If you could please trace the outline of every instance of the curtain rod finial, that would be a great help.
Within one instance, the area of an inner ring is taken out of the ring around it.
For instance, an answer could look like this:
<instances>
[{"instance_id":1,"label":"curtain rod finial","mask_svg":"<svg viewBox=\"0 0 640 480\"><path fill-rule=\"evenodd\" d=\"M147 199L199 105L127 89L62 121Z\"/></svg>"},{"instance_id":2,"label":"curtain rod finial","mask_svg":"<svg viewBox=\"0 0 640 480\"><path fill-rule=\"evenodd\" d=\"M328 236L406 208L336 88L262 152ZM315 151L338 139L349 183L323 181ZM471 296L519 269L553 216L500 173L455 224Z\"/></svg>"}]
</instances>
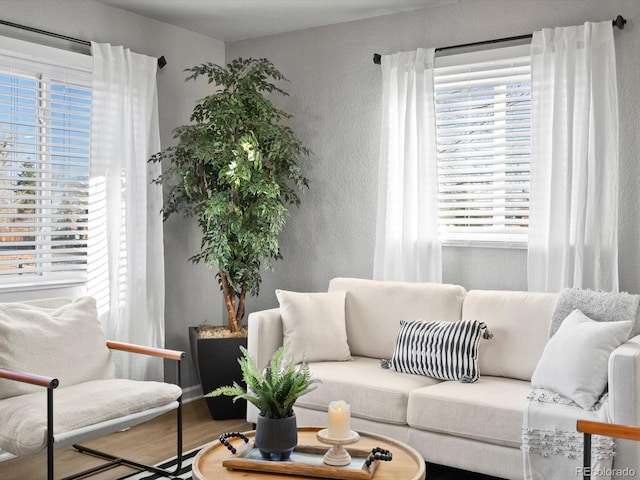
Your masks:
<instances>
[{"instance_id":1,"label":"curtain rod finial","mask_svg":"<svg viewBox=\"0 0 640 480\"><path fill-rule=\"evenodd\" d=\"M379 65L381 64L381 55L376 53L374 53L373 58L373 63Z\"/></svg>"},{"instance_id":2,"label":"curtain rod finial","mask_svg":"<svg viewBox=\"0 0 640 480\"><path fill-rule=\"evenodd\" d=\"M619 15L612 21L612 25L622 30L627 22L627 20L623 17L620 15Z\"/></svg>"},{"instance_id":3,"label":"curtain rod finial","mask_svg":"<svg viewBox=\"0 0 640 480\"><path fill-rule=\"evenodd\" d=\"M167 62L164 56L160 56L157 60L158 68L161 69L165 66L166 66Z\"/></svg>"}]
</instances>

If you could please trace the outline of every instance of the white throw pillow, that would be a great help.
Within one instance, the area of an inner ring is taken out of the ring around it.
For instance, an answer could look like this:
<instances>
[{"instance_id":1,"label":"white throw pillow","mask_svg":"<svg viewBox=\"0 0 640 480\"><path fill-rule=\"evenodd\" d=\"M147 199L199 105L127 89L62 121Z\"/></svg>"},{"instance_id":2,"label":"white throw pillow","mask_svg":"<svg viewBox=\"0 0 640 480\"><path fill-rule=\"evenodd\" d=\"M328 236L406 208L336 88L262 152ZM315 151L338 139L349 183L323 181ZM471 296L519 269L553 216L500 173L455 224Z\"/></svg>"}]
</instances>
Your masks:
<instances>
[{"instance_id":1,"label":"white throw pillow","mask_svg":"<svg viewBox=\"0 0 640 480\"><path fill-rule=\"evenodd\" d=\"M542 388L554 391L572 400L584 409L589 409L596 403L606 388L608 379L608 362L611 352L629 338L633 325L630 321L600 322L592 320L579 310L573 310L564 320L555 334L547 343L530 382L534 388Z\"/></svg>"},{"instance_id":2,"label":"white throw pillow","mask_svg":"<svg viewBox=\"0 0 640 480\"><path fill-rule=\"evenodd\" d=\"M342 291L315 293L300 293L281 290L275 290L280 306L280 312L283 324L283 342L288 354L297 364L304 359L309 362L326 361L343 361L352 359L347 341L345 318L345 304L346 292Z\"/></svg>"},{"instance_id":3,"label":"white throw pillow","mask_svg":"<svg viewBox=\"0 0 640 480\"><path fill-rule=\"evenodd\" d=\"M0 303L0 368L58 378L61 388L91 380L107 379L115 377L115 370L102 328L97 316L96 301L90 297L84 297L60 306L40 306L33 303ZM31 393L45 391L42 387L19 382L1 379L0 384L0 399Z\"/></svg>"}]
</instances>

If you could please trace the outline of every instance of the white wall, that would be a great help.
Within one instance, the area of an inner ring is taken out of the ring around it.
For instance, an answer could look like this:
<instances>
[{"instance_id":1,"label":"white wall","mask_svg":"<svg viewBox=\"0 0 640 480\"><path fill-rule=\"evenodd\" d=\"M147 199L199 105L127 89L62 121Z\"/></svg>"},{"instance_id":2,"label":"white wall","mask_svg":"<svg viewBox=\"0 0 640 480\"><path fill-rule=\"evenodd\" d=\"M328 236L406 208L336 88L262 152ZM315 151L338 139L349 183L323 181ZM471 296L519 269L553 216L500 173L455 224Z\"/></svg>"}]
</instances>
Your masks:
<instances>
[{"instance_id":1,"label":"white wall","mask_svg":"<svg viewBox=\"0 0 640 480\"><path fill-rule=\"evenodd\" d=\"M292 95L278 103L294 115L293 128L315 153L306 166L311 188L303 197L301 209L293 209L281 242L284 259L265 275L261 295L250 304L250 310L276 306L274 288L314 291L326 290L329 279L339 275L372 278L377 188L381 77L380 67L372 63L372 53L384 54L424 47L447 46L530 33L543 27L565 26L612 19L621 13L628 21L625 30L615 32L618 61L621 129L620 194L620 258L621 288L634 293L640 292L640 232L636 213L640 208L640 193L637 187L640 169L637 158L640 147L638 116L640 97L638 90L640 38L640 2L633 0L474 0L439 5L416 11L237 42L227 44L226 57L268 57L292 82L284 87ZM443 281L462 285L468 289L526 289L526 250L463 248L444 247Z\"/></svg>"},{"instance_id":2,"label":"white wall","mask_svg":"<svg viewBox=\"0 0 640 480\"><path fill-rule=\"evenodd\" d=\"M0 19L62 34L76 38L125 46L135 52L157 57L164 55L168 63L157 75L160 130L162 147L173 144L172 131L176 126L187 123L196 100L206 95L209 90L206 82L185 82L184 69L205 62L223 63L225 59L224 42L88 0L2 0ZM166 347L189 351L187 326L200 324L206 318L221 317L222 303L212 271L203 266L195 266L188 262L189 257L198 252L200 239L196 225L183 219L172 218L165 225L166 309ZM7 27L0 27L0 34L89 53L86 48ZM59 289L52 291L21 292L0 296L0 301L25 299L53 295L57 296L74 295L74 290ZM184 364L183 385L188 386L198 383L189 356ZM167 379L174 379L174 368L167 369Z\"/></svg>"},{"instance_id":3,"label":"white wall","mask_svg":"<svg viewBox=\"0 0 640 480\"><path fill-rule=\"evenodd\" d=\"M292 95L278 103L294 115L293 128L315 153L305 165L311 184L299 209L293 208L281 242L284 259L264 275L261 295L248 303L249 311L276 306L275 288L314 291L326 290L329 279L338 275L371 278L372 272L377 190L381 69L372 63L372 53L390 53L422 47L451 45L532 32L538 28L612 19L620 13L629 20L624 32L616 32L617 38L621 128L620 243L621 288L634 293L640 293L640 226L635 213L640 210L640 163L636 159L640 144L640 133L637 116L640 106L638 89L640 38L640 3L636 0L473 0L430 7L422 10L227 44L217 40L87 0L1 0L2 19L89 40L124 45L139 53L166 57L169 63L158 75L160 126L163 147L172 144L172 129L187 122L195 101L208 91L205 83L184 83L184 69L206 61L220 63L238 56L268 57L292 82L285 87ZM200 235L191 221L173 218L165 224L166 301L166 346L188 350L187 327L209 319L222 324L223 307L213 271L190 263L186 260L199 249ZM444 248L444 282L459 283L467 288L526 289L526 250ZM56 45L56 41L1 27L0 34ZM185 365L184 386L197 384L189 359ZM28 297L24 295L0 296L0 301ZM35 292L29 298L46 294L67 294L58 292Z\"/></svg>"}]
</instances>

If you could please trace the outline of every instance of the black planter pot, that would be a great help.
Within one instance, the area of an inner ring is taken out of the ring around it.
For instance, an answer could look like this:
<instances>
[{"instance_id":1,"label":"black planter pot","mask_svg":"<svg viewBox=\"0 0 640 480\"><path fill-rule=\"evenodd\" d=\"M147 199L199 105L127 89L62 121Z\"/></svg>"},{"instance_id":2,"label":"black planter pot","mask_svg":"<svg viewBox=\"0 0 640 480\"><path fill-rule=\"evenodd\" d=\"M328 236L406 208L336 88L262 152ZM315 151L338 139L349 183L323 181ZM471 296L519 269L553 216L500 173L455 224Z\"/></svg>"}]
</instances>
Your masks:
<instances>
[{"instance_id":1,"label":"black planter pot","mask_svg":"<svg viewBox=\"0 0 640 480\"><path fill-rule=\"evenodd\" d=\"M197 327L189 327L189 336L192 359L198 375L204 393L206 394L221 386L231 385L235 382L246 388L242 378L242 373L237 360L241 355L240 346L247 347L247 338L200 338L197 331ZM213 420L238 419L246 418L246 400L233 401L233 397L223 396L217 397L204 397Z\"/></svg>"},{"instance_id":2,"label":"black planter pot","mask_svg":"<svg viewBox=\"0 0 640 480\"><path fill-rule=\"evenodd\" d=\"M255 444L264 459L284 460L288 460L297 443L297 423L295 415L282 419L276 419L264 417L259 415L257 419L255 439Z\"/></svg>"}]
</instances>

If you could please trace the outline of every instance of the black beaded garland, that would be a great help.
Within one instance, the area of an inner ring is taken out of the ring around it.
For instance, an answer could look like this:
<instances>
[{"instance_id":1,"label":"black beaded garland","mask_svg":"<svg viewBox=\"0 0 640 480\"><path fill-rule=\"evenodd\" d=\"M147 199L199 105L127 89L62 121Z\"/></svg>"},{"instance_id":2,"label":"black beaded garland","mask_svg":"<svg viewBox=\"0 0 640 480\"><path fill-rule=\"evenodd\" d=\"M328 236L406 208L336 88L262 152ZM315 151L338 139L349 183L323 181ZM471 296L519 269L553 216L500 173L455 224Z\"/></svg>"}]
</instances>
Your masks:
<instances>
[{"instance_id":1,"label":"black beaded garland","mask_svg":"<svg viewBox=\"0 0 640 480\"><path fill-rule=\"evenodd\" d=\"M374 447L365 462L366 467L370 467L374 461L392 461L392 454L389 450L383 449L379 447Z\"/></svg>"},{"instance_id":2,"label":"black beaded garland","mask_svg":"<svg viewBox=\"0 0 640 480\"><path fill-rule=\"evenodd\" d=\"M237 449L232 445L230 443L227 439L230 438L241 438L245 443L249 443L249 438L241 432L227 432L229 433L224 433L219 436L219 440L227 449L231 451L232 455L237 453Z\"/></svg>"}]
</instances>

